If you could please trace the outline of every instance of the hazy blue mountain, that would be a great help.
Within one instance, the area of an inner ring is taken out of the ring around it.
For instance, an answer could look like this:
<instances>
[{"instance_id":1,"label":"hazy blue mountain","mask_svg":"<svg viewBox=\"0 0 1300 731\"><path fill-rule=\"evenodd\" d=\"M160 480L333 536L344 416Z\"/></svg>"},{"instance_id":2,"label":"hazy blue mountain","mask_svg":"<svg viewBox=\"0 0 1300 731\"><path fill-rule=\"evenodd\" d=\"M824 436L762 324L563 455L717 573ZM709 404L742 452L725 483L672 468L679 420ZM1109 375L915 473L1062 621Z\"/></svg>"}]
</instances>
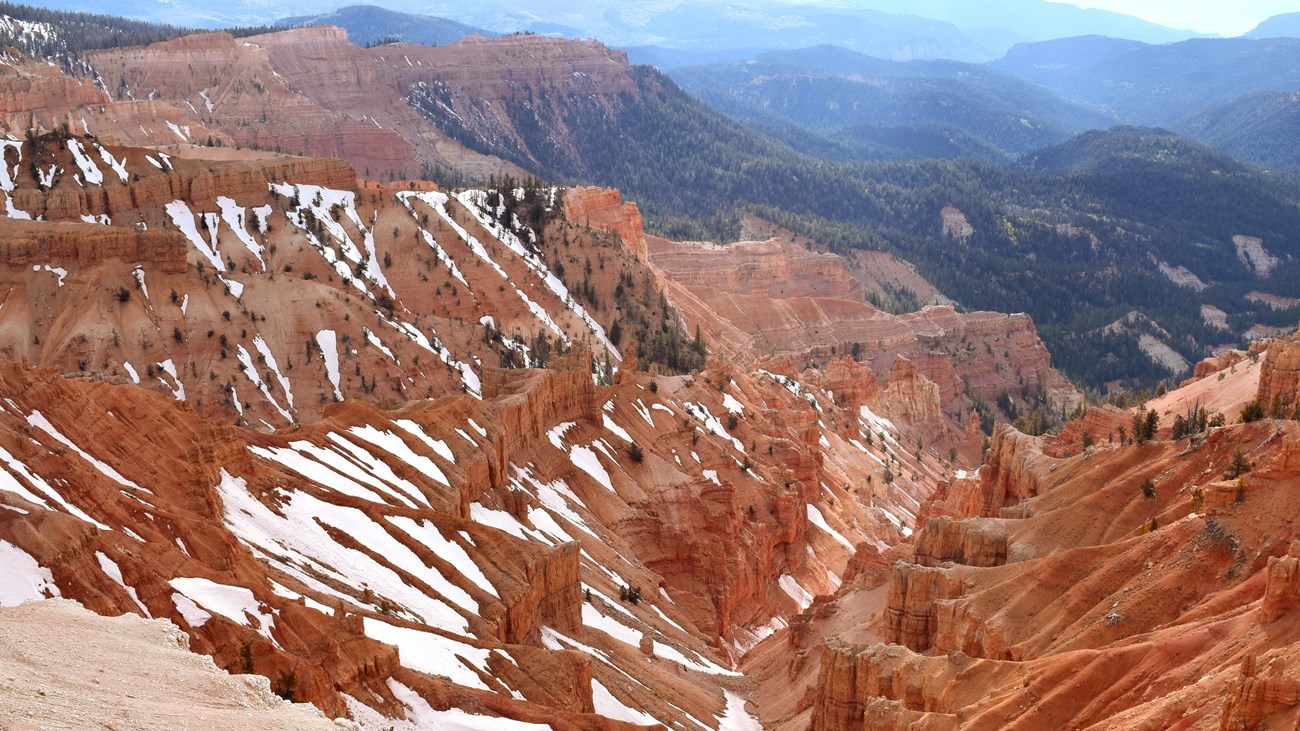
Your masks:
<instances>
[{"instance_id":1,"label":"hazy blue mountain","mask_svg":"<svg viewBox=\"0 0 1300 731\"><path fill-rule=\"evenodd\" d=\"M1082 37L1015 46L1005 57L990 64L990 68L1055 91L1068 99L1087 104L1131 123L1171 127L1238 97L1260 91L1287 92L1300 88L1300 39L1195 39L1167 45L1153 45L1101 37Z\"/></svg>"},{"instance_id":2,"label":"hazy blue mountain","mask_svg":"<svg viewBox=\"0 0 1300 731\"><path fill-rule=\"evenodd\" d=\"M722 63L743 60L763 52L764 49L753 48L721 49L677 49L658 46L633 46L622 49L628 54L630 63L653 66L662 71L688 66Z\"/></svg>"},{"instance_id":3,"label":"hazy blue mountain","mask_svg":"<svg viewBox=\"0 0 1300 731\"><path fill-rule=\"evenodd\" d=\"M905 12L950 22L964 30L985 29L1013 34L1027 40L1044 40L1084 35L1097 35L1145 41L1151 43L1168 43L1195 37L1200 34L1189 31L1169 28L1128 15L1097 9L1083 9L1070 4L1037 0L1000 0L996 2L971 2L967 0L908 0ZM900 11L897 3L890 0L858 0L862 7Z\"/></svg>"},{"instance_id":4,"label":"hazy blue mountain","mask_svg":"<svg viewBox=\"0 0 1300 731\"><path fill-rule=\"evenodd\" d=\"M789 14L771 14L729 5L682 5L654 16L640 31L667 40L659 45L684 49L763 48L798 48L826 44L837 45L877 57L900 60L919 58L953 58L976 61L986 60L996 55L949 23L912 16L868 10L847 10L801 6Z\"/></svg>"},{"instance_id":5,"label":"hazy blue mountain","mask_svg":"<svg viewBox=\"0 0 1300 731\"><path fill-rule=\"evenodd\" d=\"M967 156L1000 161L1064 140L1085 129L1111 126L1113 119L1062 99L1055 94L981 66L950 61L889 62L833 46L798 50L771 52L740 62L678 68L670 74L679 84L719 111L765 127L791 125L826 136L849 147L849 159Z\"/></svg>"},{"instance_id":6,"label":"hazy blue mountain","mask_svg":"<svg viewBox=\"0 0 1300 731\"><path fill-rule=\"evenodd\" d=\"M443 18L397 12L374 6L356 5L319 15L287 17L275 23L283 28L306 25L334 25L347 30L349 39L359 45L373 44L383 40L393 39L425 45L444 45L473 34L495 36L492 32Z\"/></svg>"},{"instance_id":7,"label":"hazy blue mountain","mask_svg":"<svg viewBox=\"0 0 1300 731\"><path fill-rule=\"evenodd\" d=\"M791 0L702 0L688 4L661 0L592 0L578 5L568 0L481 0L472 4L449 0L429 0L416 4L394 0L374 0L374 4L394 11L425 14L500 33L530 31L549 35L594 37L612 46L655 46L693 51L724 48L797 48L831 43L889 59L940 58L980 61L998 57L1017 42L1091 33L1156 42L1180 40L1193 35L1120 14L1079 8L1045 0L1007 0L973 3L963 0L860 0L850 5L829 0L798 2ZM173 25L206 28L274 23L282 19L329 14L334 4L317 0L285 0L276 4L260 0L228 0L220 4L194 0L44 0L45 7L110 14Z\"/></svg>"},{"instance_id":8,"label":"hazy blue mountain","mask_svg":"<svg viewBox=\"0 0 1300 731\"><path fill-rule=\"evenodd\" d=\"M1288 37L1295 38L1300 37L1300 12L1295 12L1274 16L1265 20L1243 36L1250 38L1267 38Z\"/></svg>"}]
</instances>

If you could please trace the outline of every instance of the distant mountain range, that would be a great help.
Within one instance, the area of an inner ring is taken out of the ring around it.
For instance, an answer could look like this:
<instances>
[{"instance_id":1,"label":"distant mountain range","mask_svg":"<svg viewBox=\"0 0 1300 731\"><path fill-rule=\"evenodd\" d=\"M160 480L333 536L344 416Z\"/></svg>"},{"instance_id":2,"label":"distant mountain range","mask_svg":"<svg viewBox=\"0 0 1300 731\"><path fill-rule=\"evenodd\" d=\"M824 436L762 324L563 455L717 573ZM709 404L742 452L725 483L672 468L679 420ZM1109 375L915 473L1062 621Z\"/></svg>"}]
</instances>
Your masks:
<instances>
[{"instance_id":1,"label":"distant mountain range","mask_svg":"<svg viewBox=\"0 0 1300 731\"><path fill-rule=\"evenodd\" d=\"M1244 37L1253 38L1300 37L1300 12L1277 15L1267 19L1250 32L1246 33Z\"/></svg>"},{"instance_id":2,"label":"distant mountain range","mask_svg":"<svg viewBox=\"0 0 1300 731\"><path fill-rule=\"evenodd\" d=\"M1134 124L1173 126L1238 97L1260 91L1287 92L1300 89L1300 39L1195 39L1162 46L1098 36L1090 36L1018 45L1003 58L989 65L995 70L1054 91L1065 98L1088 105Z\"/></svg>"},{"instance_id":3,"label":"distant mountain range","mask_svg":"<svg viewBox=\"0 0 1300 731\"><path fill-rule=\"evenodd\" d=\"M870 159L901 157L964 156L1003 162L1036 148L1058 143L1083 130L1113 125L1113 118L1068 101L1039 87L999 73L986 66L948 61L890 62L835 47L770 52L745 61L679 68L670 73L683 87L723 113L771 128L787 124L829 137L847 149L839 157Z\"/></svg>"},{"instance_id":4,"label":"distant mountain range","mask_svg":"<svg viewBox=\"0 0 1300 731\"><path fill-rule=\"evenodd\" d=\"M701 48L758 50L835 44L888 59L943 58L983 62L1000 56L1015 43L1089 33L1160 43L1188 39L1196 34L1150 23L1130 16L1040 0L1004 0L976 5L955 0L926 0L904 4L893 0L869 0L849 6L825 0L813 2L722 2L710 0L688 4L658 0L597 0L579 5L557 0L486 0L474 4L436 0L416 6L391 0L380 0L376 5L401 12L415 11L498 33L525 31L565 37L593 37L619 47L644 46L693 51ZM190 0L46 0L44 7L108 14L180 26L207 28L301 22L322 16L320 4L298 0L268 5L264 0L232 0L218 5Z\"/></svg>"}]
</instances>

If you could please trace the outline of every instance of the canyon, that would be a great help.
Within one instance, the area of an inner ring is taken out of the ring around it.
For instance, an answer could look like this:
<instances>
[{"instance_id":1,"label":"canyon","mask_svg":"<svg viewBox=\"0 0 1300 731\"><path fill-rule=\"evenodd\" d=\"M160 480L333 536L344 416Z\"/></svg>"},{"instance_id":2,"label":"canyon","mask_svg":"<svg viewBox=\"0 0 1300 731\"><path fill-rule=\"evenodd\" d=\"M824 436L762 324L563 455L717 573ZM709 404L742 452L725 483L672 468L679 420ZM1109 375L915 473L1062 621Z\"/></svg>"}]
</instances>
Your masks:
<instances>
[{"instance_id":1,"label":"canyon","mask_svg":"<svg viewBox=\"0 0 1300 731\"><path fill-rule=\"evenodd\" d=\"M846 257L754 217L740 242L673 241L646 233L640 208L613 189L548 185L502 159L471 151L408 104L408 91L508 146L539 150L493 113L540 84L606 101L637 88L622 55L598 44L516 36L429 48L405 45L360 49L327 26L258 36L193 35L149 47L92 51L78 73L16 58L0 72L0 192L0 613L19 622L46 612L90 638L121 630L105 671L130 666L137 645L144 677L175 674L177 709L192 695L219 713L253 710L266 727L569 729L1293 728L1300 713L1295 612L1300 602L1300 548L1293 524L1300 428L1291 418L1300 382L1300 335L1279 338L1197 364L1192 379L1136 408L1092 405L1058 372L1028 315L965 311L892 256ZM39 687L3 680L0 703L49 716L87 680L52 667L69 649L51 644L49 659L36 658L1 636L0 666L20 655L40 672ZM899 281L931 304L894 315L871 300ZM1055 431L1032 437L1005 422L1037 408L1066 417ZM527 55L535 77L487 78L482 70ZM1131 444L1123 431L1148 408L1159 416L1153 435ZM435 168L489 180L453 188L419 179ZM1203 409L1225 418L1175 436L1173 420ZM953 238L970 237L969 224L945 212ZM1266 405L1264 417L1242 423L1250 402ZM563 125L548 140L564 154ZM169 728L163 713L141 725Z\"/></svg>"}]
</instances>

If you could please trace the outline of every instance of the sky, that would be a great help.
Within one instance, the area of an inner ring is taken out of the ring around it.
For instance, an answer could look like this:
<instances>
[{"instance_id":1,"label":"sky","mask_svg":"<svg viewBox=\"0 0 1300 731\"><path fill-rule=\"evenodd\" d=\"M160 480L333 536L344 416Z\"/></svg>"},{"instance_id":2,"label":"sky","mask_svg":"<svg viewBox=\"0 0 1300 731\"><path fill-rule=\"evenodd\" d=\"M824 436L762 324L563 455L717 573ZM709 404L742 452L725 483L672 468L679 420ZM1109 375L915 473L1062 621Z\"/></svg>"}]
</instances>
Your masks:
<instances>
[{"instance_id":1,"label":"sky","mask_svg":"<svg viewBox=\"0 0 1300 731\"><path fill-rule=\"evenodd\" d=\"M1139 17L1166 26L1228 36L1236 36L1248 31L1267 18L1279 14L1300 11L1300 3L1296 0L1069 0L1068 4L1086 8L1104 9ZM1051 0L1059 3L1065 0Z\"/></svg>"}]
</instances>

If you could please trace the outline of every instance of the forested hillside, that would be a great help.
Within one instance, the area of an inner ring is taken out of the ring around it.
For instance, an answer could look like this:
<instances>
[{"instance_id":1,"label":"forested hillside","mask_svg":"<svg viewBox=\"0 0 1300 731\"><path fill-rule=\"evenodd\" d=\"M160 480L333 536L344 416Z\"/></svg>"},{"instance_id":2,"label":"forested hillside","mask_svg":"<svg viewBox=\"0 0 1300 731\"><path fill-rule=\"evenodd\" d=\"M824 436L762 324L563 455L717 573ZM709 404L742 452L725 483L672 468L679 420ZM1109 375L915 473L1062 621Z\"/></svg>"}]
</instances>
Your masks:
<instances>
[{"instance_id":1,"label":"forested hillside","mask_svg":"<svg viewBox=\"0 0 1300 731\"><path fill-rule=\"evenodd\" d=\"M31 56L51 57L63 54L76 54L93 49L120 48L151 44L198 32L194 30L165 24L127 19L111 15L55 10L0 1L0 15L11 19L0 25L0 43L12 46ZM248 35L267 31L266 27L227 28L234 35Z\"/></svg>"},{"instance_id":2,"label":"forested hillside","mask_svg":"<svg viewBox=\"0 0 1300 731\"><path fill-rule=\"evenodd\" d=\"M1188 135L1244 160L1293 174L1300 174L1300 150L1294 142L1300 138L1300 93L1259 92L1235 99L1196 117L1185 124L1183 128Z\"/></svg>"},{"instance_id":3,"label":"forested hillside","mask_svg":"<svg viewBox=\"0 0 1300 731\"><path fill-rule=\"evenodd\" d=\"M374 6L356 5L341 8L325 13L287 17L276 22L277 27L294 27L310 25L332 25L344 28L353 42L359 45L373 45L381 42L402 41L426 45L441 45L455 41L470 35L495 36L493 32L447 19L432 16L398 12Z\"/></svg>"}]
</instances>

